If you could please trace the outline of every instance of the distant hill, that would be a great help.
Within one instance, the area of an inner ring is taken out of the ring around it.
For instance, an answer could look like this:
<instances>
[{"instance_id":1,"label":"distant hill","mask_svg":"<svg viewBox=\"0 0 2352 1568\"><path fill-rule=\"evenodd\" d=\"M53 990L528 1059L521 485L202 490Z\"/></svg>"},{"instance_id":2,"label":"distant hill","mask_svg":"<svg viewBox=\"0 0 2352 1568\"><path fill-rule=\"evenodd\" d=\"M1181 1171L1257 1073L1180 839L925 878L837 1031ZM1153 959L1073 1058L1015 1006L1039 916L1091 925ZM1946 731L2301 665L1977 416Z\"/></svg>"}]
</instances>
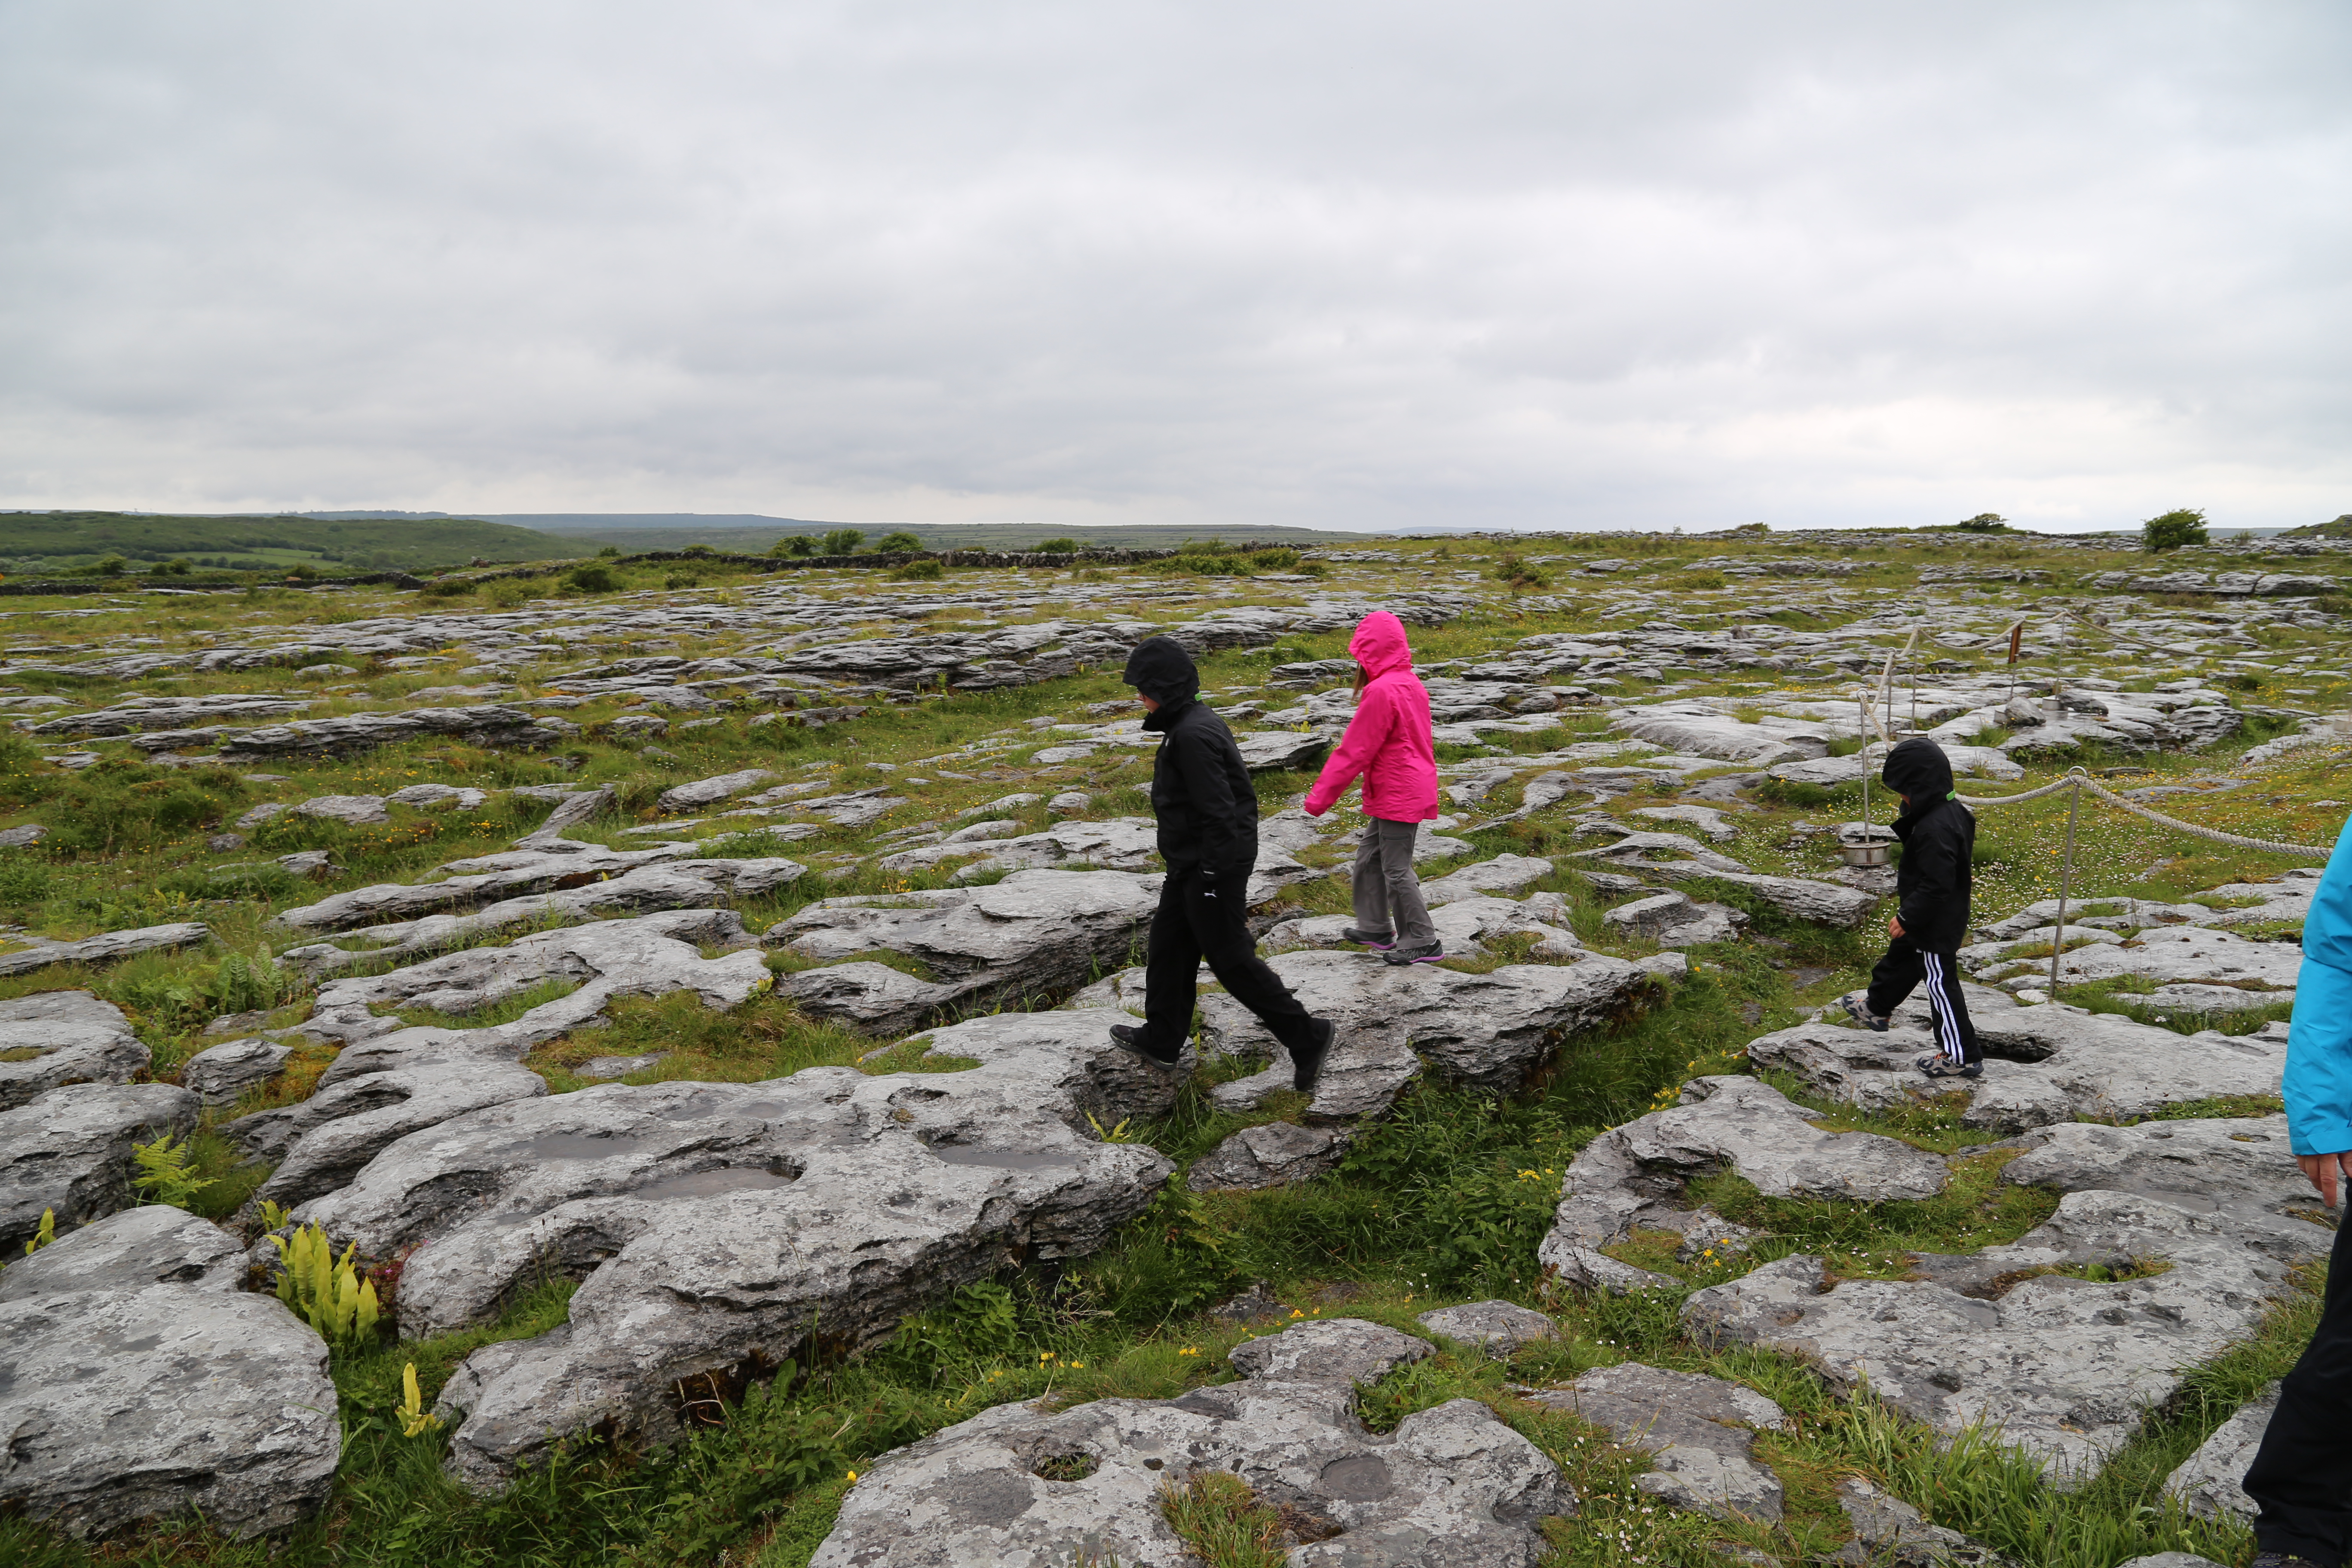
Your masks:
<instances>
[{"instance_id":1,"label":"distant hill","mask_svg":"<svg viewBox=\"0 0 2352 1568\"><path fill-rule=\"evenodd\" d=\"M372 519L302 516L187 516L98 511L0 512L0 554L15 570L68 569L121 555L131 568L180 557L198 565L261 570L308 562L324 571L417 570L465 563L474 558L510 561L561 559L583 553L577 542L500 522L433 517Z\"/></svg>"},{"instance_id":2,"label":"distant hill","mask_svg":"<svg viewBox=\"0 0 2352 1568\"><path fill-rule=\"evenodd\" d=\"M2310 536L2336 537L2352 537L2352 513L2347 513L2326 522L2285 531L2283 537Z\"/></svg>"},{"instance_id":3,"label":"distant hill","mask_svg":"<svg viewBox=\"0 0 2352 1568\"><path fill-rule=\"evenodd\" d=\"M725 552L762 553L778 539L796 534L820 535L834 528L860 527L868 543L899 529L915 535L927 549L1028 549L1049 539L1068 538L1103 548L1171 548L1190 540L1213 536L1235 543L1343 544L1374 536L1285 526L1238 525L1216 529L1170 525L1086 527L1043 524L853 524L780 519L756 519L756 526L742 526L740 519L688 515L681 521L632 522L613 516L578 520L533 516L531 525L600 547L610 543L626 551L675 549L688 543L704 543ZM524 518L509 515L501 521L522 521Z\"/></svg>"}]
</instances>

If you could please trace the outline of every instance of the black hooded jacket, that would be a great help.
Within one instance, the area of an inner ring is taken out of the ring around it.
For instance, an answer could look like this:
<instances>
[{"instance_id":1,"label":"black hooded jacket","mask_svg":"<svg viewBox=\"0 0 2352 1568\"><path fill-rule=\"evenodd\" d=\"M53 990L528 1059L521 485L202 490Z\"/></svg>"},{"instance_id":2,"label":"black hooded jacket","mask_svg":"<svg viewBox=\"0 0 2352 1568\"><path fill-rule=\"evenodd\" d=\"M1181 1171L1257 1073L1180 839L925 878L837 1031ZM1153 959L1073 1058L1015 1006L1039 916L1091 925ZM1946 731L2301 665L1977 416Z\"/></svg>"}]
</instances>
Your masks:
<instances>
[{"instance_id":1,"label":"black hooded jacket","mask_svg":"<svg viewBox=\"0 0 2352 1568\"><path fill-rule=\"evenodd\" d=\"M1969 922L1975 823L1972 814L1953 796L1954 778L1948 760L1933 742L1916 736L1895 745L1881 770L1885 785L1907 798L1907 805L1891 827L1904 847L1897 875L1899 914L1906 936L1919 949L1950 955L1966 942Z\"/></svg>"},{"instance_id":2,"label":"black hooded jacket","mask_svg":"<svg viewBox=\"0 0 2352 1568\"><path fill-rule=\"evenodd\" d=\"M1156 636L1137 647L1128 662L1123 679L1160 704L1144 721L1145 730L1162 733L1150 791L1160 855L1171 870L1195 865L1215 871L1246 871L1256 858L1257 802L1249 774L1229 729L1216 713L1198 700L1199 674L1188 652L1170 638Z\"/></svg>"}]
</instances>

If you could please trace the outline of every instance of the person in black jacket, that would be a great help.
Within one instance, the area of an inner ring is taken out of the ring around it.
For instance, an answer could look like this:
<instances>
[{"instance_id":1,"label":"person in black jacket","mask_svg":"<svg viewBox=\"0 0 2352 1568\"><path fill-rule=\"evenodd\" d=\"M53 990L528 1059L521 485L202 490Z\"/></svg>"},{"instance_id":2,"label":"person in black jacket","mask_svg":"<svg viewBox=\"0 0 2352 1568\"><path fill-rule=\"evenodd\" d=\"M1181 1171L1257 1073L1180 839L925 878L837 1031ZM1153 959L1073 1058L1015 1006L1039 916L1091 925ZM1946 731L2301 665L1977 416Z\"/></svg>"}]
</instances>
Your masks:
<instances>
[{"instance_id":1,"label":"person in black jacket","mask_svg":"<svg viewBox=\"0 0 2352 1568\"><path fill-rule=\"evenodd\" d=\"M1160 852L1168 870L1148 941L1145 1024L1112 1026L1114 1042L1161 1067L1176 1067L1195 1011L1197 966L1204 960L1225 990L1261 1019L1291 1057L1296 1089L1310 1093L1336 1029L1330 1021L1311 1016L1258 955L1247 922L1247 888L1256 856L1256 799L1247 769L1226 724L1198 699L1199 677L1191 656L1171 638L1154 636L1134 649L1122 678L1138 690L1148 710L1144 728L1161 733L1151 789Z\"/></svg>"},{"instance_id":2,"label":"person in black jacket","mask_svg":"<svg viewBox=\"0 0 2352 1568\"><path fill-rule=\"evenodd\" d=\"M1847 1012L1866 1027L1884 1032L1893 1009L1925 982L1933 1029L1939 1050L1919 1057L1916 1066L1930 1078L1981 1076L1981 1056L1961 991L1956 956L1969 930L1975 818L1957 798L1949 760L1933 742L1915 735L1895 745L1881 770L1884 784L1903 797L1904 810L1891 826L1904 846L1897 875L1898 914L1889 921L1890 945L1875 967L1865 995L1843 998Z\"/></svg>"}]
</instances>

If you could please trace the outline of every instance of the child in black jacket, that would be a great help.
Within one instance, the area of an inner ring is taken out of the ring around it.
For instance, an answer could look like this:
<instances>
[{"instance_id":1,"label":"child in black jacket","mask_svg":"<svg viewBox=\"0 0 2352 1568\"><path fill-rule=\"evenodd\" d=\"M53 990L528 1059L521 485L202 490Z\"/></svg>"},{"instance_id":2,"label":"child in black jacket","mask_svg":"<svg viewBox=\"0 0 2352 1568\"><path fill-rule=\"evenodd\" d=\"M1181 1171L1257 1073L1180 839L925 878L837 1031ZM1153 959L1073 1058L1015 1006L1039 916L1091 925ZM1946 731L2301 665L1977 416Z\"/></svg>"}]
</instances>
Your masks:
<instances>
[{"instance_id":1,"label":"child in black jacket","mask_svg":"<svg viewBox=\"0 0 2352 1568\"><path fill-rule=\"evenodd\" d=\"M1874 968L1866 994L1843 997L1843 1006L1862 1026L1884 1032L1892 1011L1924 981L1937 1051L1920 1056L1916 1065L1927 1077L1976 1079L1981 1075L1981 1056L1960 987L1956 957L1969 930L1975 819L1957 798L1949 761L1932 741L1913 736L1892 748L1881 771L1884 784L1903 797L1904 810L1892 826L1904 848L1897 874L1898 915L1889 920L1890 945Z\"/></svg>"}]
</instances>

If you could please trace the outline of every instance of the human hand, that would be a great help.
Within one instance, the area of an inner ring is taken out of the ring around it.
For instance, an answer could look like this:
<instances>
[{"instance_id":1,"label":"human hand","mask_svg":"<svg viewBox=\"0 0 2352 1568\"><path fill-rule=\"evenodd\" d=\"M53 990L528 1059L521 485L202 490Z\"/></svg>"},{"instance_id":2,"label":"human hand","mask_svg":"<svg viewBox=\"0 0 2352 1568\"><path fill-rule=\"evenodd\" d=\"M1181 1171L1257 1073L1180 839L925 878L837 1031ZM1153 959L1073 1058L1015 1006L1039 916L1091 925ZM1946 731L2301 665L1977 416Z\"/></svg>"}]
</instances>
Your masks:
<instances>
[{"instance_id":1,"label":"human hand","mask_svg":"<svg viewBox=\"0 0 2352 1568\"><path fill-rule=\"evenodd\" d=\"M2352 1152L2294 1156L2304 1173L2320 1194L2327 1207L2338 1207L2339 1181L2352 1188L2352 1166L2346 1163L2352 1159Z\"/></svg>"},{"instance_id":2,"label":"human hand","mask_svg":"<svg viewBox=\"0 0 2352 1568\"><path fill-rule=\"evenodd\" d=\"M1890 938L1899 939L1906 933L1899 916L1889 918L1887 928Z\"/></svg>"},{"instance_id":3,"label":"human hand","mask_svg":"<svg viewBox=\"0 0 2352 1568\"><path fill-rule=\"evenodd\" d=\"M1302 803L1302 811L1310 817L1318 817L1328 813L1330 808L1328 804L1318 806L1311 799Z\"/></svg>"}]
</instances>

